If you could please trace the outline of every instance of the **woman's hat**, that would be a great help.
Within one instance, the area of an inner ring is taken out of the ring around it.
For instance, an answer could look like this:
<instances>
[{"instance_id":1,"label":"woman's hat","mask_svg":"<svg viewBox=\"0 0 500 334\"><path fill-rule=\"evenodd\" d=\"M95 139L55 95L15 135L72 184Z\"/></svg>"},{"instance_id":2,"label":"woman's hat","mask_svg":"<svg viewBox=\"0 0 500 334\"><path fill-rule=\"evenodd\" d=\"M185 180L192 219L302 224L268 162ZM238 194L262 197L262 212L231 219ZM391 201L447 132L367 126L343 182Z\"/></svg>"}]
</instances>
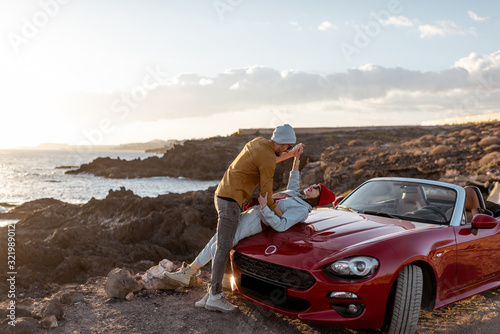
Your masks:
<instances>
[{"instance_id":1,"label":"woman's hat","mask_svg":"<svg viewBox=\"0 0 500 334\"><path fill-rule=\"evenodd\" d=\"M319 184L319 185L321 188L320 198L318 206L324 206L333 203L335 200L335 194L324 185L320 183Z\"/></svg>"}]
</instances>

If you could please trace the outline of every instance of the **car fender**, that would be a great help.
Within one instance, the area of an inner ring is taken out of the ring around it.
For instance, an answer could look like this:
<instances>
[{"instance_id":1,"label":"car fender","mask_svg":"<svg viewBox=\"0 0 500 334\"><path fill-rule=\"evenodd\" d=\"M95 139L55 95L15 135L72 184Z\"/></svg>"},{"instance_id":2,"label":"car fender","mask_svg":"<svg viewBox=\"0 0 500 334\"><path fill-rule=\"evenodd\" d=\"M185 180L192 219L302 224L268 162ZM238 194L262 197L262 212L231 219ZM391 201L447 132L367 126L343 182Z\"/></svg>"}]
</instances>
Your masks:
<instances>
[{"instance_id":1,"label":"car fender","mask_svg":"<svg viewBox=\"0 0 500 334\"><path fill-rule=\"evenodd\" d=\"M383 295L387 297L398 276L402 269L410 264L415 263L424 269L426 276L427 291L433 296L446 293L454 287L455 283L456 261L456 242L453 230L447 227L442 228L416 231L374 243L360 245L343 250L330 257L325 259L318 264L323 267L335 261L348 257L361 255L372 256L379 260L379 267L376 273L367 280L387 284L388 288L384 289Z\"/></svg>"}]
</instances>

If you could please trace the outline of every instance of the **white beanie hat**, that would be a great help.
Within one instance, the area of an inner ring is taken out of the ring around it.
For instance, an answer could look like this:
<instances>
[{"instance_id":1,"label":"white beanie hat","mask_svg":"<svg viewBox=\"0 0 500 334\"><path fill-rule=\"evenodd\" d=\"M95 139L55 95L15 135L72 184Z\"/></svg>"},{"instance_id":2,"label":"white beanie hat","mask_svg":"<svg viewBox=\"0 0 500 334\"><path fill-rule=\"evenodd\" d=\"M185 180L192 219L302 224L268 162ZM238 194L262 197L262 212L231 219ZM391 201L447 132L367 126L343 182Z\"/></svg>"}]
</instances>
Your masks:
<instances>
[{"instance_id":1,"label":"white beanie hat","mask_svg":"<svg viewBox=\"0 0 500 334\"><path fill-rule=\"evenodd\" d=\"M271 140L279 144L295 144L296 142L296 138L295 133L292 127L288 124L283 124L285 125L278 126L274 131Z\"/></svg>"}]
</instances>

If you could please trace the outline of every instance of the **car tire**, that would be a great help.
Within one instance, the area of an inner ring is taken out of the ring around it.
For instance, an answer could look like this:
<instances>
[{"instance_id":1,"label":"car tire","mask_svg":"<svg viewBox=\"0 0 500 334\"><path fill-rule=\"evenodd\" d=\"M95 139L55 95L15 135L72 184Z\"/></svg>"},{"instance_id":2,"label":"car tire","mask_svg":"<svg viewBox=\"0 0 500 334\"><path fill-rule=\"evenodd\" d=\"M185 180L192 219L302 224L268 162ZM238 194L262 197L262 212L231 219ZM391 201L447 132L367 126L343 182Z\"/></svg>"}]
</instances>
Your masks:
<instances>
[{"instance_id":1,"label":"car tire","mask_svg":"<svg viewBox=\"0 0 500 334\"><path fill-rule=\"evenodd\" d=\"M388 333L393 334L406 333L416 333L419 316L421 306L423 286L423 276L421 268L415 265L408 265L400 272L397 278L392 311L389 326Z\"/></svg>"}]
</instances>

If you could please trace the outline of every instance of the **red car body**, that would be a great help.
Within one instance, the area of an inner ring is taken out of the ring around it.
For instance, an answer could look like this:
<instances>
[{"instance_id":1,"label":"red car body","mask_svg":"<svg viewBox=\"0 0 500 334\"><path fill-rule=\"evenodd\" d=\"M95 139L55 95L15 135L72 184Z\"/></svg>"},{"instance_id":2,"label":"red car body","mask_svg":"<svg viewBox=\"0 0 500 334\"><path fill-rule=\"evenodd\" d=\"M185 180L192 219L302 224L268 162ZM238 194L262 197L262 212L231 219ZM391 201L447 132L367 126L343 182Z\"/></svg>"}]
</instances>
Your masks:
<instances>
[{"instance_id":1,"label":"red car body","mask_svg":"<svg viewBox=\"0 0 500 334\"><path fill-rule=\"evenodd\" d=\"M233 290L248 300L265 308L304 321L339 327L358 328L381 328L391 315L396 281L403 268L410 265L419 267L422 271L421 308L428 310L433 310L500 285L500 220L492 215L476 215L474 221L456 226L451 226L464 217L465 193L461 187L449 185L457 194L452 217L448 224L432 224L332 208L313 210L306 222L294 226L287 231L278 233L270 229L241 241L231 254L234 283ZM332 276L325 268L336 261L356 256L365 256L377 259L379 264L374 273L369 277L341 279ZM346 292L355 294L355 298L330 298L331 292ZM354 315L346 315L345 309L352 303L357 311ZM413 180L407 179L391 178L390 180Z\"/></svg>"}]
</instances>

